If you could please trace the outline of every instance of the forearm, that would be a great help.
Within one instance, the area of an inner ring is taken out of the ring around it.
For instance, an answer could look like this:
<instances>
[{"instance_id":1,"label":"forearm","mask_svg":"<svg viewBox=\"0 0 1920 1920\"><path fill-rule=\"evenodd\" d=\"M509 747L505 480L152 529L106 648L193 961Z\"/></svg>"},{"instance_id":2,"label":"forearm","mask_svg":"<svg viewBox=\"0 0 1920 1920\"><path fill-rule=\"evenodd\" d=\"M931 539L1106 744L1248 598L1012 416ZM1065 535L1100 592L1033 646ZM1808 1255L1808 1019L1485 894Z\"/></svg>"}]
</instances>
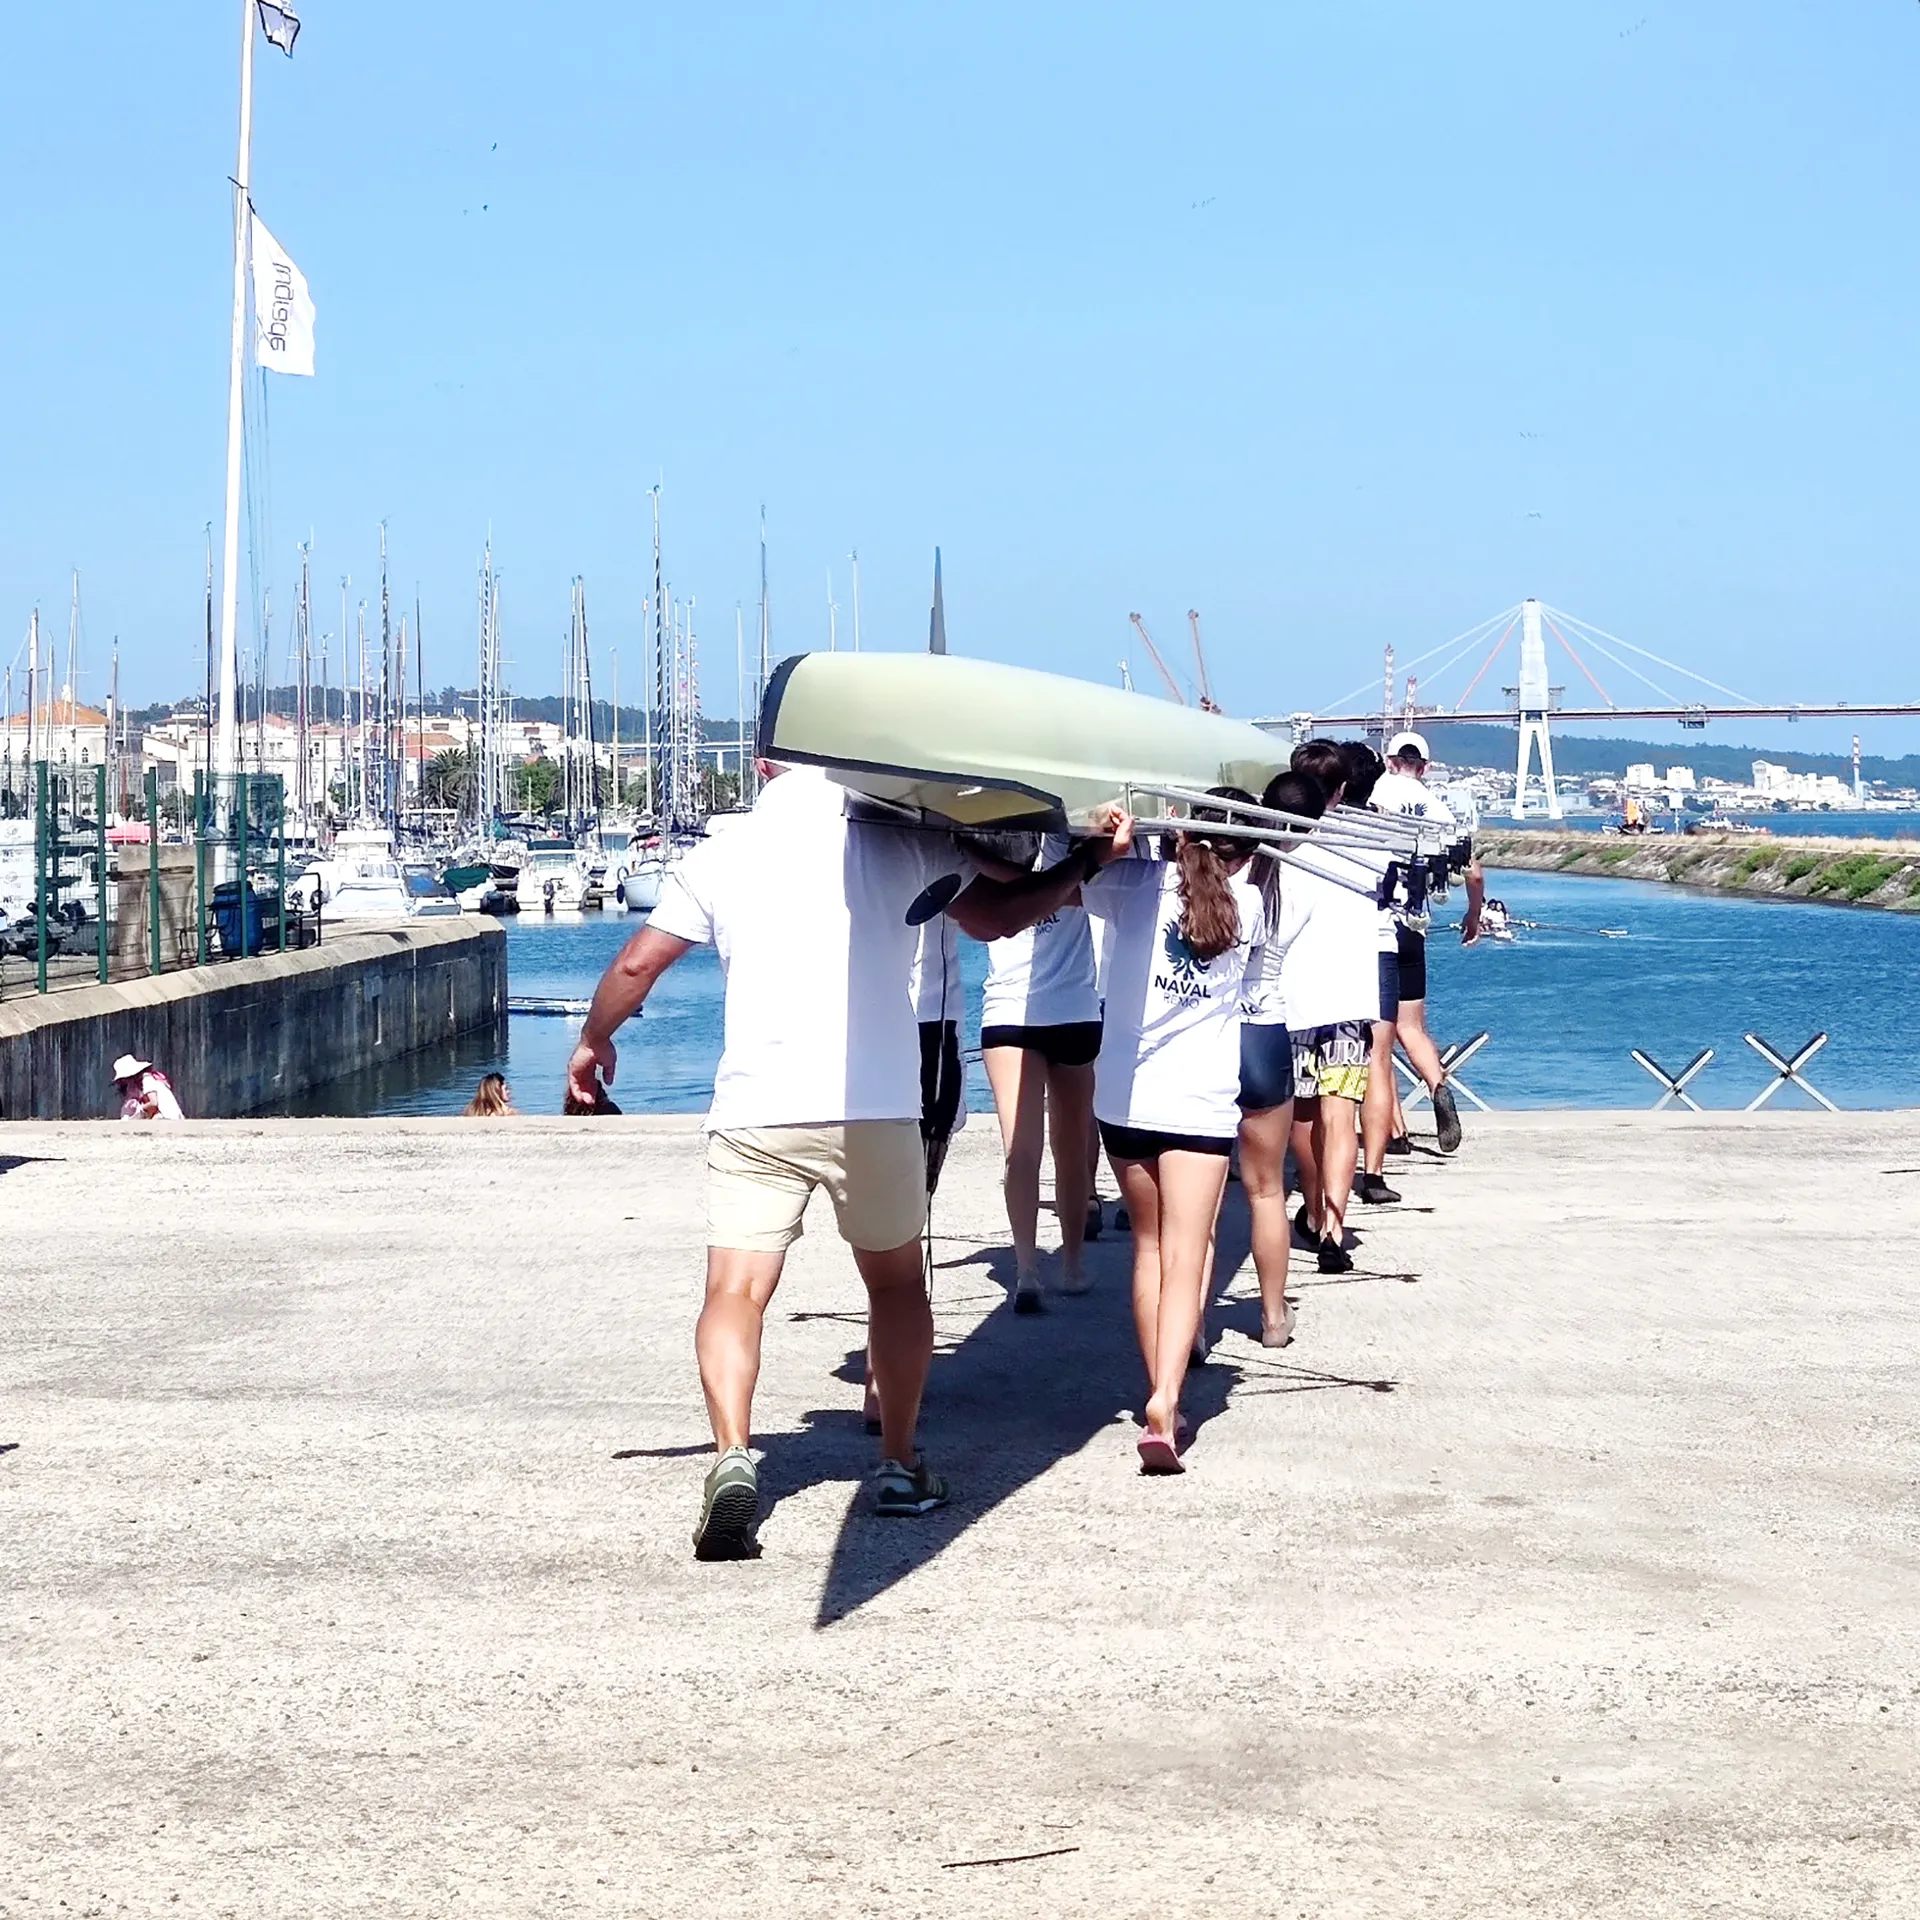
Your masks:
<instances>
[{"instance_id":1,"label":"forearm","mask_svg":"<svg viewBox=\"0 0 1920 1920\"><path fill-rule=\"evenodd\" d=\"M595 992L583 1029L582 1042L592 1045L610 1041L619 1028L639 1010L662 974L689 949L690 943L645 926L625 945L603 976Z\"/></svg>"},{"instance_id":2,"label":"forearm","mask_svg":"<svg viewBox=\"0 0 1920 1920\"><path fill-rule=\"evenodd\" d=\"M1089 842L1055 867L1005 880L979 876L955 900L947 911L964 933L983 941L1005 938L1035 924L1077 899L1080 887L1099 863L1100 842Z\"/></svg>"}]
</instances>

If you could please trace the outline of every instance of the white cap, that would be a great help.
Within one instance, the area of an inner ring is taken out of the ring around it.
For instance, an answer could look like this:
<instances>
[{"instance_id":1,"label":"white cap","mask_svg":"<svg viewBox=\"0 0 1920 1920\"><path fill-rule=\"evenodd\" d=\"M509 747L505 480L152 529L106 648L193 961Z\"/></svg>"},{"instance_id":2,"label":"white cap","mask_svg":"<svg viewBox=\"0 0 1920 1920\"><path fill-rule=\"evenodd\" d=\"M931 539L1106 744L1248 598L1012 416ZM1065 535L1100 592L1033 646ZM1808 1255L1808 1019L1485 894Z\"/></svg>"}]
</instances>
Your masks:
<instances>
[{"instance_id":1,"label":"white cap","mask_svg":"<svg viewBox=\"0 0 1920 1920\"><path fill-rule=\"evenodd\" d=\"M1410 752L1424 762L1429 762L1432 757L1425 737L1417 731L1406 730L1397 734L1388 743L1384 757L1390 761Z\"/></svg>"},{"instance_id":2,"label":"white cap","mask_svg":"<svg viewBox=\"0 0 1920 1920\"><path fill-rule=\"evenodd\" d=\"M119 1056L112 1069L113 1078L116 1084L135 1078L151 1069L152 1063L130 1055Z\"/></svg>"}]
</instances>

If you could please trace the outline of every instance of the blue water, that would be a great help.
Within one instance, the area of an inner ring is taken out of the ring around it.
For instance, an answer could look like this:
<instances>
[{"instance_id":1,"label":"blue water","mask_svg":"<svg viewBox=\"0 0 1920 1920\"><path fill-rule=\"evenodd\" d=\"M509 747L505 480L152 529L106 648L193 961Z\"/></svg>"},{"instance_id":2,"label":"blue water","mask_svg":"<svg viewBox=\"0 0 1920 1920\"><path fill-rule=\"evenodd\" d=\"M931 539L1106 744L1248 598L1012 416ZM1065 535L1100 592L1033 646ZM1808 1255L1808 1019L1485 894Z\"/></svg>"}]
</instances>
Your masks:
<instances>
[{"instance_id":1,"label":"blue water","mask_svg":"<svg viewBox=\"0 0 1920 1920\"><path fill-rule=\"evenodd\" d=\"M1843 1108L1920 1105L1920 1069L1898 1017L1920 965L1920 919L1861 909L1743 900L1652 883L1500 871L1492 882L1517 919L1539 922L1511 943L1462 949L1443 906L1430 942L1429 1024L1444 1043L1487 1029L1493 1038L1464 1074L1468 1083L1495 1107L1650 1105L1660 1089L1628 1056L1636 1046L1676 1073L1703 1046L1717 1057L1692 1089L1704 1106L1743 1107L1771 1073L1741 1037L1751 1029L1788 1056L1818 1030L1832 1037L1806 1071ZM557 1112L577 1020L515 1015L503 1050L490 1038L416 1056L380 1073L341 1081L302 1102L301 1112L445 1113L460 1110L483 1071L504 1071L523 1111ZM627 1111L703 1111L720 1046L721 974L712 952L696 949L665 977L640 1020L623 1032L614 1095ZM637 921L613 915L563 924L528 916L507 923L510 990L515 995L585 998ZM963 940L961 962L976 1039L984 949ZM967 1095L975 1112L991 1106L977 1065ZM1790 1089L1777 1104L1800 1102Z\"/></svg>"},{"instance_id":2,"label":"blue water","mask_svg":"<svg viewBox=\"0 0 1920 1920\"><path fill-rule=\"evenodd\" d=\"M1736 813L1728 817L1764 829L1774 837L1814 837L1886 839L1920 839L1920 812L1906 811L1867 813L1838 812L1782 813L1769 811L1760 813ZM1519 823L1499 815L1484 815L1482 825L1490 831L1515 825L1557 831L1603 831L1610 816L1597 813L1570 815L1557 822L1547 822L1535 812ZM1655 819L1662 832L1671 828L1675 817L1662 811ZM1681 826L1701 817L1680 815Z\"/></svg>"}]
</instances>

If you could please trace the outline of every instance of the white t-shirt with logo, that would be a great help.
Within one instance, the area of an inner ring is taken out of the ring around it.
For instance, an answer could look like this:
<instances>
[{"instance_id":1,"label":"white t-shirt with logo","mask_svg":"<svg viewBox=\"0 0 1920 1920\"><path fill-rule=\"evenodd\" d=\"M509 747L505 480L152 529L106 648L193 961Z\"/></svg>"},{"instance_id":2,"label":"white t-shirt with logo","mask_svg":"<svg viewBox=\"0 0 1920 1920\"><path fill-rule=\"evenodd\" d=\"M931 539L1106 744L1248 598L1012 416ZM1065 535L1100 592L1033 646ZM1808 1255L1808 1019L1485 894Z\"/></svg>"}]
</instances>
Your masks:
<instances>
[{"instance_id":1,"label":"white t-shirt with logo","mask_svg":"<svg viewBox=\"0 0 1920 1920\"><path fill-rule=\"evenodd\" d=\"M1398 814L1430 822L1439 827L1452 828L1457 824L1454 814L1442 797L1413 776L1388 770L1376 781L1371 798L1373 806L1381 812Z\"/></svg>"},{"instance_id":2,"label":"white t-shirt with logo","mask_svg":"<svg viewBox=\"0 0 1920 1920\"><path fill-rule=\"evenodd\" d=\"M921 1110L919 1031L909 980L920 931L906 924L906 911L929 885L947 874L970 880L975 870L947 836L848 820L845 791L815 770L801 767L768 782L751 814L723 835L703 841L671 868L648 924L664 934L716 947L726 976L725 1038L707 1130L918 1119Z\"/></svg>"},{"instance_id":3,"label":"white t-shirt with logo","mask_svg":"<svg viewBox=\"0 0 1920 1920\"><path fill-rule=\"evenodd\" d=\"M1238 880L1232 889L1240 911L1239 941L1209 963L1198 960L1182 937L1178 864L1171 861L1134 859L1117 861L1088 880L1081 892L1088 913L1106 926L1100 983L1104 1000L1105 1030L1096 1069L1096 1118L1113 1125L1225 1139L1237 1132L1241 998L1249 955L1264 933L1258 891Z\"/></svg>"},{"instance_id":4,"label":"white t-shirt with logo","mask_svg":"<svg viewBox=\"0 0 1920 1920\"><path fill-rule=\"evenodd\" d=\"M1373 1021L1380 1018L1378 910L1370 893L1356 892L1340 881L1366 879L1360 870L1328 861L1329 848L1315 852L1308 842L1283 869L1279 922L1267 937L1263 965L1270 969L1278 956L1280 995L1289 1029L1296 1034L1346 1021Z\"/></svg>"},{"instance_id":5,"label":"white t-shirt with logo","mask_svg":"<svg viewBox=\"0 0 1920 1920\"><path fill-rule=\"evenodd\" d=\"M1091 921L1083 906L1067 906L1020 933L987 943L988 972L983 991L982 1027L1006 1026L1037 1027L1093 1022L1100 1018L1099 990ZM1067 856L1068 844L1064 836L1048 836L1043 842L1036 869L1052 868Z\"/></svg>"}]
</instances>

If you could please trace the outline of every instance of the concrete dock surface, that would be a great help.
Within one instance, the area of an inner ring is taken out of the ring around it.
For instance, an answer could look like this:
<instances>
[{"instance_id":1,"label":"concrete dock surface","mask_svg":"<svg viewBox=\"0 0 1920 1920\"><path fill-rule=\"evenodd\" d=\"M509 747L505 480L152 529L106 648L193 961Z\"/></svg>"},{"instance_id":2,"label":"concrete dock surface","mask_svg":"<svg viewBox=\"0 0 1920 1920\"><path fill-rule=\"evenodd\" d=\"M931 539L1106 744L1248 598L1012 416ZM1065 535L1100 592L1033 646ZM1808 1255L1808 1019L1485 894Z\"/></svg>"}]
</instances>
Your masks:
<instances>
[{"instance_id":1,"label":"concrete dock surface","mask_svg":"<svg viewBox=\"0 0 1920 1920\"><path fill-rule=\"evenodd\" d=\"M1404 1207L1358 1212L1357 1272L1328 1280L1297 1261L1298 1341L1263 1351L1248 1266L1188 1400L1200 1431L1184 1478L1139 1477L1130 1415L1143 1396L1126 1308L1124 1236L1093 1248L1094 1291L1016 1320L990 1118L962 1134L934 1212L938 1354L924 1427L955 1504L923 1522L879 1521L863 1508L859 1285L819 1206L771 1313L758 1423L766 1513L758 1562L697 1565L688 1540L709 1452L689 1339L701 1278L703 1147L692 1122L234 1122L161 1127L14 1125L0 1135L0 1514L9 1602L0 1691L0 1915L668 1915L1887 1916L1920 1912L1920 1560L1915 1501L1920 1115L1472 1116L1462 1154L1403 1162ZM1223 1241L1245 1244L1236 1189Z\"/></svg>"}]
</instances>

